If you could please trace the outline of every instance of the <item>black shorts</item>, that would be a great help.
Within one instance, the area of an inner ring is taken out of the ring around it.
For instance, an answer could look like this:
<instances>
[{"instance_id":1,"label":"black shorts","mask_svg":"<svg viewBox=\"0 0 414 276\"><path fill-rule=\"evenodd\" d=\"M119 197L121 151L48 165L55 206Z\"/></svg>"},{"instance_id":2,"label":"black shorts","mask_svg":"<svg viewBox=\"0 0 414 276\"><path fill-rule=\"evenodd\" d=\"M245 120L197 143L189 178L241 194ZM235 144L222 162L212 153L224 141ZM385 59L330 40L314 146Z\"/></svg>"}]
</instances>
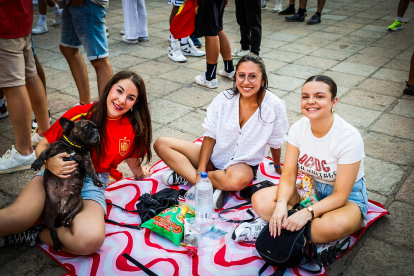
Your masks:
<instances>
[{"instance_id":1,"label":"black shorts","mask_svg":"<svg viewBox=\"0 0 414 276\"><path fill-rule=\"evenodd\" d=\"M198 3L198 12L196 16L195 23L195 29L193 33L195 37L212 36L217 36L220 31L223 30L223 17L226 0L198 0L197 5Z\"/></svg>"},{"instance_id":2,"label":"black shorts","mask_svg":"<svg viewBox=\"0 0 414 276\"><path fill-rule=\"evenodd\" d=\"M251 166L252 165L248 165L252 168L254 176L253 180L256 180L257 178L257 174L258 168L260 164L259 165ZM219 169L214 166L214 170L219 170Z\"/></svg>"}]
</instances>

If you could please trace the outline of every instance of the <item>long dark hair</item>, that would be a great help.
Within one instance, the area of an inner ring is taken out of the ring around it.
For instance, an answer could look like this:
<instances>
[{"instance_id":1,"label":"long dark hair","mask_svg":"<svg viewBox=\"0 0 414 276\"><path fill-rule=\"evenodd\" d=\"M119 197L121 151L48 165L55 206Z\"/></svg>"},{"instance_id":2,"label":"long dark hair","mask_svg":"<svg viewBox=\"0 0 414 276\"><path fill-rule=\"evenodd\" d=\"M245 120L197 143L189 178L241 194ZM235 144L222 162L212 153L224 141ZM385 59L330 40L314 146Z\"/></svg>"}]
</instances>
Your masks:
<instances>
[{"instance_id":1,"label":"long dark hair","mask_svg":"<svg viewBox=\"0 0 414 276\"><path fill-rule=\"evenodd\" d=\"M337 95L337 86L333 79L327 76L323 75L314 75L316 76L312 76L307 79L304 84L308 83L309 82L322 82L328 85L329 86L329 90L331 93L331 99L333 100Z\"/></svg>"},{"instance_id":2,"label":"long dark hair","mask_svg":"<svg viewBox=\"0 0 414 276\"><path fill-rule=\"evenodd\" d=\"M262 75L262 79L264 82L263 86L260 86L259 90L257 94L257 102L259 109L259 118L264 122L261 115L261 103L264 97L265 92L268 88L268 77L266 72L266 68L263 59L259 56L255 54L250 52L245 56L242 57L237 64L235 69L237 74L237 72L239 67L242 63L250 61L256 64L259 68ZM236 80L236 76L235 74L233 84L233 88L229 91L231 91L232 96L236 95L241 92L237 89Z\"/></svg>"},{"instance_id":3,"label":"long dark hair","mask_svg":"<svg viewBox=\"0 0 414 276\"><path fill-rule=\"evenodd\" d=\"M121 71L114 75L106 85L99 100L89 109L87 117L97 125L101 137L100 142L95 148L98 158L103 157L104 150L106 146L105 134L107 117L107 101L108 95L113 85L124 79L128 79L132 81L138 90L138 95L136 103L133 106L133 110L127 112L122 116L127 116L135 134L134 140L131 146L133 150L130 155L137 153L138 156L143 156L139 159L140 165L145 159L148 164L152 156L151 148L152 134L151 120L147 100L145 85L143 79L137 74L131 71Z\"/></svg>"}]
</instances>

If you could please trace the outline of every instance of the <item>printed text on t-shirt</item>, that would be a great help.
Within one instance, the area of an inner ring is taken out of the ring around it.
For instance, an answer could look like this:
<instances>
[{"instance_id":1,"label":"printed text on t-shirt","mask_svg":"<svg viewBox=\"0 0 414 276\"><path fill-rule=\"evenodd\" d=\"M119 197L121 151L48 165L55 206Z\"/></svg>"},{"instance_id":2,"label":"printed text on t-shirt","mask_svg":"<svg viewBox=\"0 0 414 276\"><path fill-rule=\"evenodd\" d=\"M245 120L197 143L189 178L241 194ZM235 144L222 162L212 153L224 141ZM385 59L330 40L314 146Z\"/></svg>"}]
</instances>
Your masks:
<instances>
[{"instance_id":1,"label":"printed text on t-shirt","mask_svg":"<svg viewBox=\"0 0 414 276\"><path fill-rule=\"evenodd\" d=\"M334 179L336 176L336 171L330 172L330 168L325 160L320 161L319 159L311 156L306 155L308 154L304 154L299 158L298 163L298 169L320 177L325 179L329 178Z\"/></svg>"}]
</instances>

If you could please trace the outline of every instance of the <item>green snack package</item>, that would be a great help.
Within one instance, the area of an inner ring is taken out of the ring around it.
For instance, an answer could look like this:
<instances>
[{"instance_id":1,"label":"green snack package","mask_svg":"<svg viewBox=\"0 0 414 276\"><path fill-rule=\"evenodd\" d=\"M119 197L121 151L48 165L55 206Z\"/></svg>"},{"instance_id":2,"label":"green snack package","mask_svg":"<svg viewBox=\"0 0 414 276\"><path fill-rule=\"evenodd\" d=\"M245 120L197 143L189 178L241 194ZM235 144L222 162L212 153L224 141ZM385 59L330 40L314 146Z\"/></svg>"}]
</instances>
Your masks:
<instances>
[{"instance_id":1,"label":"green snack package","mask_svg":"<svg viewBox=\"0 0 414 276\"><path fill-rule=\"evenodd\" d=\"M162 212L151 219L143 223L141 227L147 228L156 233L170 240L175 244L179 246L184 234L184 218L194 217L194 214L189 214L188 212L189 210L187 206L181 205L168 208Z\"/></svg>"}]
</instances>

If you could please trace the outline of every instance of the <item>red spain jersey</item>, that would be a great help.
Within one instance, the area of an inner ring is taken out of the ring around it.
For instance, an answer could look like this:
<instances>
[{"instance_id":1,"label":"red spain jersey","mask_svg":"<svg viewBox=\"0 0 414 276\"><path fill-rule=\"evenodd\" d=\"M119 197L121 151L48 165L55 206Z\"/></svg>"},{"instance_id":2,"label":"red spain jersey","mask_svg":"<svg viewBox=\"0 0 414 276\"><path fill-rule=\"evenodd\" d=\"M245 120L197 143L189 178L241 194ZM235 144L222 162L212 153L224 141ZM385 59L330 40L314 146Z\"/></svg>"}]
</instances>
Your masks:
<instances>
[{"instance_id":1,"label":"red spain jersey","mask_svg":"<svg viewBox=\"0 0 414 276\"><path fill-rule=\"evenodd\" d=\"M98 160L95 149L92 152L92 162L96 172L100 173L109 172L111 167L112 168L116 169L121 162L127 158L137 158L137 153L132 154L132 145L135 135L133 131L133 128L127 116L122 116L115 119L108 117L106 123L105 142L106 142L103 155ZM79 105L70 109L61 116L74 121L80 120L82 115L86 115L92 104L86 105ZM56 141L63 135L63 129L57 120L44 134L44 136L50 144Z\"/></svg>"}]
</instances>

